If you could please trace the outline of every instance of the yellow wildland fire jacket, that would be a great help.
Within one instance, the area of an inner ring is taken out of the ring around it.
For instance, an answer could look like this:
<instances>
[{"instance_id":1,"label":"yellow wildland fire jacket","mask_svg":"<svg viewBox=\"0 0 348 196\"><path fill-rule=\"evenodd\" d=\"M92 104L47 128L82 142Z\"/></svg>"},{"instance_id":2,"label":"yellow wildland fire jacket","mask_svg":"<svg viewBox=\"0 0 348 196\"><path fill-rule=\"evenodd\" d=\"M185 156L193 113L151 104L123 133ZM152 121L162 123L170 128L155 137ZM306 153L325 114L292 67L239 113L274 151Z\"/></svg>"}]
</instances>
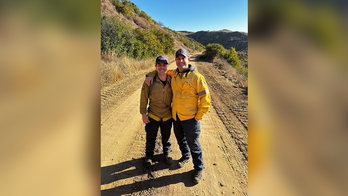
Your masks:
<instances>
[{"instance_id":1,"label":"yellow wildland fire jacket","mask_svg":"<svg viewBox=\"0 0 348 196\"><path fill-rule=\"evenodd\" d=\"M140 114L144 114L148 113L148 116L157 121L161 120L166 121L172 118L171 113L172 93L171 84L171 80L170 76L167 75L167 81L165 87L163 84L158 77L158 76L155 77L153 83L149 86L144 82L141 93L140 104ZM148 102L149 104L148 108L147 109Z\"/></svg>"},{"instance_id":2,"label":"yellow wildland fire jacket","mask_svg":"<svg viewBox=\"0 0 348 196\"><path fill-rule=\"evenodd\" d=\"M178 69L172 70L167 70L167 75L172 76L171 86L172 86L173 93L172 116L175 121L176 119L176 113L181 121L182 121L191 119L195 117L198 119L202 119L203 115L207 113L210 107L211 103L211 99L208 87L204 77L196 71L194 66L190 65L187 71L180 73ZM154 71L147 74L147 76L154 77L158 72Z\"/></svg>"}]
</instances>

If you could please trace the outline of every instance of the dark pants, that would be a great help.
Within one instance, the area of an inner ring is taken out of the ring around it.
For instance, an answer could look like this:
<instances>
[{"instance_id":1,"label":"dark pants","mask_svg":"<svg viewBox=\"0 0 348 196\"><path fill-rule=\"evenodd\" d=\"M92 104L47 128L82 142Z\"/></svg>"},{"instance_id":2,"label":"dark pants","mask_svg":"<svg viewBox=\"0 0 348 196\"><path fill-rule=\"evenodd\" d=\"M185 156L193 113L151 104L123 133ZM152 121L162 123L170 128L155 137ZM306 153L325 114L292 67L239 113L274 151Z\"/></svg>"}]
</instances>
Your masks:
<instances>
[{"instance_id":1,"label":"dark pants","mask_svg":"<svg viewBox=\"0 0 348 196\"><path fill-rule=\"evenodd\" d=\"M195 171L196 170L203 170L204 168L202 150L201 146L199 142L199 136L201 131L200 128L200 122L195 121L195 118L183 121L180 121L179 117L177 116L176 115L177 121L174 121L174 132L183 157L189 157L191 152Z\"/></svg>"},{"instance_id":2,"label":"dark pants","mask_svg":"<svg viewBox=\"0 0 348 196\"><path fill-rule=\"evenodd\" d=\"M170 138L172 123L173 119L170 119L164 122L162 120L158 121L155 120L149 117L149 119L150 123L147 123L145 127L146 135L146 157L152 157L154 154L155 145L158 129L160 127L161 134L162 136L163 154L168 155L169 155L171 148L171 142Z\"/></svg>"}]
</instances>

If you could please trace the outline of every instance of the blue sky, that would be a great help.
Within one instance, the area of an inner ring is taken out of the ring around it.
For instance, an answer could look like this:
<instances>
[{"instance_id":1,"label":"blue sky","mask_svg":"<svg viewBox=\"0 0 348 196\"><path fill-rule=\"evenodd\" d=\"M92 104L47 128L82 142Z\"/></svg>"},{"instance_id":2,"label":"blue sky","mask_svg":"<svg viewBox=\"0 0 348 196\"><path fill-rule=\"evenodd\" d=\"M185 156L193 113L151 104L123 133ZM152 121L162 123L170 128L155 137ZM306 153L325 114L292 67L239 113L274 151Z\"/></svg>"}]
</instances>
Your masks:
<instances>
[{"instance_id":1,"label":"blue sky","mask_svg":"<svg viewBox=\"0 0 348 196\"><path fill-rule=\"evenodd\" d=\"M209 30L210 31L226 29L234 31L248 32L248 0L129 0L138 6L140 10L142 10L152 17L157 22L161 21L165 26L177 31L183 31L183 30L196 32L201 30L205 31Z\"/></svg>"}]
</instances>

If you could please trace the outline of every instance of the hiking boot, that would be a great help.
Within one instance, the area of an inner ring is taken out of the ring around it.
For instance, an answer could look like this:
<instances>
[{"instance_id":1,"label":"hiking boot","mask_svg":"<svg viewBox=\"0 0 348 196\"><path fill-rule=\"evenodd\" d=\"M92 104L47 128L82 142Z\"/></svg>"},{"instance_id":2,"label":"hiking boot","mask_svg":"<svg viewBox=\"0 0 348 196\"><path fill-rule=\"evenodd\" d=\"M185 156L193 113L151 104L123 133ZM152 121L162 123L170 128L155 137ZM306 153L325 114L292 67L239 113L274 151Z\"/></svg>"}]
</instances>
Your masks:
<instances>
[{"instance_id":1,"label":"hiking boot","mask_svg":"<svg viewBox=\"0 0 348 196\"><path fill-rule=\"evenodd\" d=\"M193 182L196 184L197 184L201 181L202 177L202 170L194 170Z\"/></svg>"},{"instance_id":2,"label":"hiking boot","mask_svg":"<svg viewBox=\"0 0 348 196\"><path fill-rule=\"evenodd\" d=\"M168 165L172 164L172 157L169 157L169 155L164 155L165 161Z\"/></svg>"},{"instance_id":3,"label":"hiking boot","mask_svg":"<svg viewBox=\"0 0 348 196\"><path fill-rule=\"evenodd\" d=\"M145 165L148 169L152 164L152 161L150 157L146 157L145 161Z\"/></svg>"},{"instance_id":4,"label":"hiking boot","mask_svg":"<svg viewBox=\"0 0 348 196\"><path fill-rule=\"evenodd\" d=\"M184 167L186 163L188 163L191 157L181 157L178 161L177 167L178 166L180 168Z\"/></svg>"}]
</instances>

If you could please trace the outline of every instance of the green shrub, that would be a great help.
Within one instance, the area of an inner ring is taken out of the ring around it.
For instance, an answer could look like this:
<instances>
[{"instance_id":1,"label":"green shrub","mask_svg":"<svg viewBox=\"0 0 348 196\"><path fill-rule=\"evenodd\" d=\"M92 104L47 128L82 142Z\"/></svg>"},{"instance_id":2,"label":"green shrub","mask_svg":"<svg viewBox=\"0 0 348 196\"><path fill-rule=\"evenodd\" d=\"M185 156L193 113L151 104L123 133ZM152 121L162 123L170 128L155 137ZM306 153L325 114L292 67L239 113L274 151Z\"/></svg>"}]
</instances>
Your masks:
<instances>
[{"instance_id":1,"label":"green shrub","mask_svg":"<svg viewBox=\"0 0 348 196\"><path fill-rule=\"evenodd\" d=\"M118 4L120 5L116 7L116 10L120 13L127 17L128 17L132 14L131 13L130 7L128 7L122 4Z\"/></svg>"},{"instance_id":2,"label":"green shrub","mask_svg":"<svg viewBox=\"0 0 348 196\"><path fill-rule=\"evenodd\" d=\"M149 16L143 11L141 11L139 15L141 17L146 18L144 19L149 20Z\"/></svg>"},{"instance_id":3,"label":"green shrub","mask_svg":"<svg viewBox=\"0 0 348 196\"><path fill-rule=\"evenodd\" d=\"M240 65L239 58L238 59L238 54L235 49L236 48L231 47L229 52L225 54L224 58L226 59L228 63L229 63L234 67L235 67L238 72L243 75L247 77L248 77L248 68ZM242 61L245 60L247 59L242 59Z\"/></svg>"},{"instance_id":4,"label":"green shrub","mask_svg":"<svg viewBox=\"0 0 348 196\"><path fill-rule=\"evenodd\" d=\"M189 41L188 41L185 39L181 37L179 38L180 40L185 46L190 47L190 45Z\"/></svg>"},{"instance_id":5,"label":"green shrub","mask_svg":"<svg viewBox=\"0 0 348 196\"><path fill-rule=\"evenodd\" d=\"M202 51L207 48L203 45L201 44L198 45L198 50L201 51Z\"/></svg>"},{"instance_id":6,"label":"green shrub","mask_svg":"<svg viewBox=\"0 0 348 196\"><path fill-rule=\"evenodd\" d=\"M169 29L169 33L170 32L176 37L178 37L181 42L187 47L197 51L203 51L205 48L206 47L192 39L185 36L183 36L174 31L170 30L169 28L165 27L166 31L167 30Z\"/></svg>"},{"instance_id":7,"label":"green shrub","mask_svg":"<svg viewBox=\"0 0 348 196\"><path fill-rule=\"evenodd\" d=\"M139 40L136 40L134 43L134 48L133 52L132 57L138 59L142 59L144 56L144 51L145 47L143 43Z\"/></svg>"},{"instance_id":8,"label":"green shrub","mask_svg":"<svg viewBox=\"0 0 348 196\"><path fill-rule=\"evenodd\" d=\"M226 53L224 57L230 64L234 66L237 70L240 69L240 65L239 61L238 54L233 46L232 48L231 46L230 51L231 52Z\"/></svg>"},{"instance_id":9,"label":"green shrub","mask_svg":"<svg viewBox=\"0 0 348 196\"><path fill-rule=\"evenodd\" d=\"M103 53L114 52L119 55L124 55L128 53L130 51L132 51L133 45L130 43L135 42L135 36L133 30L117 19L115 18L109 19L109 18L105 16L101 18L101 50Z\"/></svg>"},{"instance_id":10,"label":"green shrub","mask_svg":"<svg viewBox=\"0 0 348 196\"><path fill-rule=\"evenodd\" d=\"M137 15L138 14L140 13L140 10L137 6L137 5L132 2L131 1L130 6L134 11Z\"/></svg>"},{"instance_id":11,"label":"green shrub","mask_svg":"<svg viewBox=\"0 0 348 196\"><path fill-rule=\"evenodd\" d=\"M209 58L212 58L218 55L223 56L221 57L225 57L225 49L222 45L215 43L211 44L208 44L206 47L206 49L205 56Z\"/></svg>"},{"instance_id":12,"label":"green shrub","mask_svg":"<svg viewBox=\"0 0 348 196\"><path fill-rule=\"evenodd\" d=\"M120 21L116 18L109 18L105 16L101 16L101 53L113 53L119 56L127 56L139 59L146 59L165 54L174 54L174 40L171 35L164 32L160 30L155 28L152 30L143 30L140 28L134 30Z\"/></svg>"},{"instance_id":13,"label":"green shrub","mask_svg":"<svg viewBox=\"0 0 348 196\"><path fill-rule=\"evenodd\" d=\"M125 7L130 7L130 4L128 0L122 0L123 5L127 6Z\"/></svg>"},{"instance_id":14,"label":"green shrub","mask_svg":"<svg viewBox=\"0 0 348 196\"><path fill-rule=\"evenodd\" d=\"M164 54L164 48L157 37L153 32L152 30L143 30L138 28L138 29L135 30L135 32L137 40L140 40L144 45L145 46L144 51L144 57L147 58L154 56L158 56L159 55Z\"/></svg>"},{"instance_id":15,"label":"green shrub","mask_svg":"<svg viewBox=\"0 0 348 196\"><path fill-rule=\"evenodd\" d=\"M172 35L167 34L160 30L156 29L151 31L154 33L152 34L156 35L157 38L163 46L164 47L163 50L165 54L171 54L175 52L173 48L174 48L174 39L170 36Z\"/></svg>"},{"instance_id":16,"label":"green shrub","mask_svg":"<svg viewBox=\"0 0 348 196\"><path fill-rule=\"evenodd\" d=\"M111 46L110 37L106 36L105 36L101 38L101 51L103 52L107 52L111 50Z\"/></svg>"},{"instance_id":17,"label":"green shrub","mask_svg":"<svg viewBox=\"0 0 348 196\"><path fill-rule=\"evenodd\" d=\"M117 7L121 4L123 4L119 1L121 0L110 0L113 4L116 8Z\"/></svg>"}]
</instances>

